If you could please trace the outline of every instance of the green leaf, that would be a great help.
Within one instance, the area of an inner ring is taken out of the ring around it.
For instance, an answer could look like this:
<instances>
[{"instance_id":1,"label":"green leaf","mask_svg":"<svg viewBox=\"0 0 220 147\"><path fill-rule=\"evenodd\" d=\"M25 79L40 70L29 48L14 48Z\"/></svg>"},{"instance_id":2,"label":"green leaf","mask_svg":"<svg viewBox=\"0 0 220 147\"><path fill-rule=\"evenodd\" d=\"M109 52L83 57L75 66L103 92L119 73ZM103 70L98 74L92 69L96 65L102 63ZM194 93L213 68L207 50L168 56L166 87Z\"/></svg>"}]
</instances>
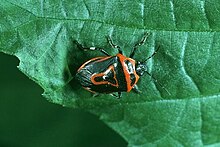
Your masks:
<instances>
[{"instance_id":1,"label":"green leaf","mask_svg":"<svg viewBox=\"0 0 220 147\"><path fill-rule=\"evenodd\" d=\"M80 108L95 114L102 120L127 140L130 146L192 146L219 145L220 139L220 76L220 48L220 4L217 0L203 1L199 0L191 1L180 0L176 1L152 1L148 0L136 1L103 1L99 0L75 1L68 0L64 1L41 1L37 2L27 1L2 0L0 7L0 51L18 57L20 61L18 68L31 79L41 86L44 90L44 96L51 102L74 108ZM96 46L105 48L110 54L117 54L116 50L111 49L104 36L111 35L115 43L121 46L126 56L130 53L132 46L140 40L144 32L151 32L146 44L138 49L135 60L143 60L153 53L156 46L160 46L160 50L155 57L148 62L148 71L156 77L171 94L170 95L147 75L143 76L138 83L141 94L131 93L123 93L123 98L118 100L108 95L103 95L99 97L93 97L79 85L74 77L77 69L83 63L89 59L101 55L96 52L81 52L72 41L77 40L85 46Z\"/></svg>"}]
</instances>

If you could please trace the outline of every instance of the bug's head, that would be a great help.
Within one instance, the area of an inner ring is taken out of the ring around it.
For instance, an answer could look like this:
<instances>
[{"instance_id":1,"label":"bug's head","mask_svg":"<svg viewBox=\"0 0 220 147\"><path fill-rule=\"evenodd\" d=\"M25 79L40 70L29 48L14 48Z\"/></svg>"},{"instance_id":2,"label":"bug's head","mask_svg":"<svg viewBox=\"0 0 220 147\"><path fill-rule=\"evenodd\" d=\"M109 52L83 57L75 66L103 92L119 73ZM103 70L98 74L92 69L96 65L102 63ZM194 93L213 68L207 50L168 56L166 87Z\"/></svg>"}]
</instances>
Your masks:
<instances>
[{"instance_id":1,"label":"bug's head","mask_svg":"<svg viewBox=\"0 0 220 147\"><path fill-rule=\"evenodd\" d=\"M145 62L141 62L139 60L136 64L136 73L140 76L142 76L147 69L146 63Z\"/></svg>"}]
</instances>

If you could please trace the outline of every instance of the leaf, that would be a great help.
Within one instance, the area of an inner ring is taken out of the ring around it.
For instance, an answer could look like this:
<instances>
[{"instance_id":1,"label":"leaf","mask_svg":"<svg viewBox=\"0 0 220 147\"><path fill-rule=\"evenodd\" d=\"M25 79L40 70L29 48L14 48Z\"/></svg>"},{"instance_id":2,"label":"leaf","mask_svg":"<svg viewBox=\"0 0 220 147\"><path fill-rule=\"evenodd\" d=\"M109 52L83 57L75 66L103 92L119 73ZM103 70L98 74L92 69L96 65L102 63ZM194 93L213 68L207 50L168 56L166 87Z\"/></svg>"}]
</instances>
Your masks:
<instances>
[{"instance_id":1,"label":"leaf","mask_svg":"<svg viewBox=\"0 0 220 147\"><path fill-rule=\"evenodd\" d=\"M147 0L143 1L94 1L90 0L84 1L43 1L42 2L3 0L0 6L0 29L1 33L0 44L0 50L5 53L17 56L20 61L18 68L31 79L41 86L44 90L44 96L51 102L74 108L80 108L95 114L103 121L127 140L130 146L192 146L219 145L220 139L220 77L219 73L220 69L220 36L219 32L220 28L220 4L217 0L203 1L154 1ZM152 32L144 46L140 47L135 56L135 60L143 60L153 53L155 47L159 45L160 49L155 57L148 62L148 71L156 77L171 94L170 95L147 75L143 76L138 83L142 94L128 93L123 93L123 98L118 100L108 95L103 95L99 97L93 97L79 85L74 77L77 69L80 65L89 59L101 55L96 52L81 52L72 41L77 40L85 46L96 46L105 48L110 54L117 54L116 50L111 49L105 38L106 35L111 35L115 43L121 46L126 56L130 53L132 46L140 40L144 32Z\"/></svg>"}]
</instances>

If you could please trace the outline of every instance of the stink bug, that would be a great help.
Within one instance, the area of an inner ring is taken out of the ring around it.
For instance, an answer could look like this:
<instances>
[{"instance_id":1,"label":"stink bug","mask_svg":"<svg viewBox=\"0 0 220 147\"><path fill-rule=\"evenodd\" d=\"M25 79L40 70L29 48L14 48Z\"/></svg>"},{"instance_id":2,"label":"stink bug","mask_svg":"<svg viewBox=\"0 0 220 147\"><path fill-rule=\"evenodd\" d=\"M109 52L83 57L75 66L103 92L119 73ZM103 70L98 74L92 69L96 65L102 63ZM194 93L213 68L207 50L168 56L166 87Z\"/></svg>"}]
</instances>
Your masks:
<instances>
[{"instance_id":1,"label":"stink bug","mask_svg":"<svg viewBox=\"0 0 220 147\"><path fill-rule=\"evenodd\" d=\"M119 98L121 97L121 92L128 92L132 90L138 93L140 92L136 84L141 76L146 73L152 77L156 82L157 80L147 71L146 62L156 54L159 48L149 57L143 61L135 61L133 58L134 55L139 46L143 45L148 37L148 32L143 37L139 42L135 44L131 52L129 57L124 56L121 49L118 45L115 45L110 37L111 36L107 37L108 43L114 48L118 49L118 53L114 56L109 55L103 48L89 47L84 47L76 41L75 42L79 48L83 50L87 50L98 51L105 55L100 57L93 58L84 63L81 67L77 70L76 77L81 85L87 90L93 93L97 94L102 93L111 94ZM112 94L116 92L118 93L118 95Z\"/></svg>"}]
</instances>

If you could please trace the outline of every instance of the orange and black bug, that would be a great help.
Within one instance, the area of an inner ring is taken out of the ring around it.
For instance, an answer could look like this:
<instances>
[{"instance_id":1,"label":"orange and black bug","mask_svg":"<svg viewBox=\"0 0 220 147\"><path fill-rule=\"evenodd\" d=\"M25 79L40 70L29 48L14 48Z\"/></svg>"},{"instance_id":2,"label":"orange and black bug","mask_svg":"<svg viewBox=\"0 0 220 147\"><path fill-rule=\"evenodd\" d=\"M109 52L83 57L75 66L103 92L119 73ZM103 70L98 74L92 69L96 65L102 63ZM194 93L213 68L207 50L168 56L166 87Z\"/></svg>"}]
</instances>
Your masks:
<instances>
[{"instance_id":1,"label":"orange and black bug","mask_svg":"<svg viewBox=\"0 0 220 147\"><path fill-rule=\"evenodd\" d=\"M140 92L136 84L141 76L145 73L149 74L153 78L147 70L146 64L147 60L151 58L155 55L159 48L149 57L142 62L134 60L133 57L138 47L144 44L148 36L147 32L143 37L139 43L135 44L131 52L129 57L124 56L121 49L118 45L115 45L110 37L107 38L110 45L114 48L118 48L118 53L114 56L109 55L105 50L101 48L91 47L84 47L76 41L75 42L80 49L85 50L93 50L99 51L106 56L97 57L90 60L84 63L78 70L76 74L76 77L82 86L87 90L94 93L101 93L112 94L120 99L121 95L121 92L128 92L132 90L132 89L136 92ZM118 94L117 96L112 93L117 92Z\"/></svg>"}]
</instances>

